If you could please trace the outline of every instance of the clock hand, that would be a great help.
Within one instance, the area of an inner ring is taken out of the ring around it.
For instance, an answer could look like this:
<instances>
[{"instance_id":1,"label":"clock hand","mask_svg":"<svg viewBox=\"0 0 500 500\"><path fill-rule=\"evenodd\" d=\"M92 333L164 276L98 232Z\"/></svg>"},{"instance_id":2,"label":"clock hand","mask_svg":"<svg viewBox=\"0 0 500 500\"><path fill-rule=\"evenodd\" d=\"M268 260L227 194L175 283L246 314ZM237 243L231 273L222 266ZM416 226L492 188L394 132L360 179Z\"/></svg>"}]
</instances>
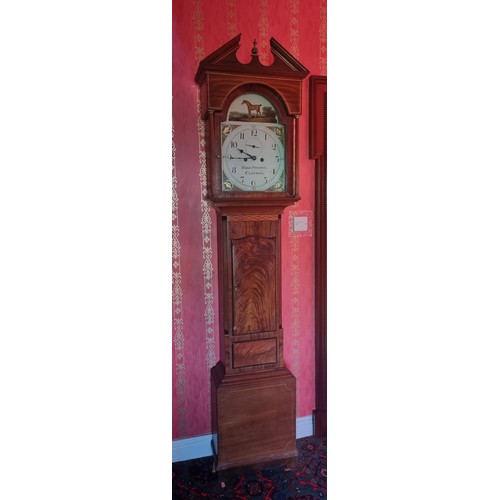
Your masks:
<instances>
[{"instance_id":1,"label":"clock hand","mask_svg":"<svg viewBox=\"0 0 500 500\"><path fill-rule=\"evenodd\" d=\"M252 160L256 160L256 156L253 156L241 149L238 149L239 152L243 154L245 154L251 158Z\"/></svg>"}]
</instances>

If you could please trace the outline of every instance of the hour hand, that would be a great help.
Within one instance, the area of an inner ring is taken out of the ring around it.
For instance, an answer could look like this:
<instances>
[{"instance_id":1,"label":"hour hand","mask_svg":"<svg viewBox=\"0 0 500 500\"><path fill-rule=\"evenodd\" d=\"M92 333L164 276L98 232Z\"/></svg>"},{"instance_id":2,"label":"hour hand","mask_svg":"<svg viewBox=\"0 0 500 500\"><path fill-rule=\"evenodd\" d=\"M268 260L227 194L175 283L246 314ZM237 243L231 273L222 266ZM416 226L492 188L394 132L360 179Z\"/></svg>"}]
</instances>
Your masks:
<instances>
[{"instance_id":1,"label":"hour hand","mask_svg":"<svg viewBox=\"0 0 500 500\"><path fill-rule=\"evenodd\" d=\"M248 153L242 149L238 149L238 150L240 153L245 154L253 160L257 159L256 158L256 157Z\"/></svg>"},{"instance_id":2,"label":"hour hand","mask_svg":"<svg viewBox=\"0 0 500 500\"><path fill-rule=\"evenodd\" d=\"M238 149L239 152L243 154L245 154L250 157L251 157L253 156L247 153L247 152L242 149Z\"/></svg>"}]
</instances>

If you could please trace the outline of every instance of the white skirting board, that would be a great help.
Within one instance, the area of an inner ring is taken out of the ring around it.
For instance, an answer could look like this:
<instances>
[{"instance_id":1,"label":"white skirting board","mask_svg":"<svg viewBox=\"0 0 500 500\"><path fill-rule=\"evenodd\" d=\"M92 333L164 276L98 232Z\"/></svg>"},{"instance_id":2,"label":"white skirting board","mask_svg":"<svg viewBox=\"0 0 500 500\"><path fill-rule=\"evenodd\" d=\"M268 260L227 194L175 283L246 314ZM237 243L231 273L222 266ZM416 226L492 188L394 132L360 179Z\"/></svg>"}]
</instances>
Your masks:
<instances>
[{"instance_id":1,"label":"white skirting board","mask_svg":"<svg viewBox=\"0 0 500 500\"><path fill-rule=\"evenodd\" d=\"M176 462L194 459L213 455L212 454L211 444L212 434L205 434L207 435L198 436L190 438L175 440L172 445L172 462ZM296 423L296 437L297 439L313 435L313 419L312 415L297 418Z\"/></svg>"}]
</instances>

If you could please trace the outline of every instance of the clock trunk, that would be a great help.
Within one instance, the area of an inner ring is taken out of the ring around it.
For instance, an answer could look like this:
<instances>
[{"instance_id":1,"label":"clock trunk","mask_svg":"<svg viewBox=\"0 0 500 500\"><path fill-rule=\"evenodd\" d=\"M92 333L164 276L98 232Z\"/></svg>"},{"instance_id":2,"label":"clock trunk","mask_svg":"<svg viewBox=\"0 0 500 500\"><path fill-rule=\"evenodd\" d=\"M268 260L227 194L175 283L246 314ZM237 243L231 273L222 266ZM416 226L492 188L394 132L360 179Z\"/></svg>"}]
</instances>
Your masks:
<instances>
[{"instance_id":1,"label":"clock trunk","mask_svg":"<svg viewBox=\"0 0 500 500\"><path fill-rule=\"evenodd\" d=\"M220 234L219 243L223 257L222 293L224 306L222 310L226 372L230 374L266 369L283 368L283 333L281 317L281 214L227 214L221 213L218 218L218 225Z\"/></svg>"}]
</instances>

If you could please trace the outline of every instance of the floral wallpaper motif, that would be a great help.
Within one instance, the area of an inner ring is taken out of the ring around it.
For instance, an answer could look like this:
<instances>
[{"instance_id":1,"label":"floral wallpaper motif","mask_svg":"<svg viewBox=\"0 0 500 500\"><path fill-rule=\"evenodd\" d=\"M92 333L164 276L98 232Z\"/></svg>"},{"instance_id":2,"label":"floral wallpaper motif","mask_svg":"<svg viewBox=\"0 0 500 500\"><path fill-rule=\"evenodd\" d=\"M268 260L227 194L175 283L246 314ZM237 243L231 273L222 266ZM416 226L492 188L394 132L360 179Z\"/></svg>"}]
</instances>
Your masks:
<instances>
[{"instance_id":1,"label":"floral wallpaper motif","mask_svg":"<svg viewBox=\"0 0 500 500\"><path fill-rule=\"evenodd\" d=\"M259 9L260 15L259 19L259 23L260 51L260 61L266 65L270 64L269 59L269 23L268 14L269 4L269 0L260 0Z\"/></svg>"},{"instance_id":2,"label":"floral wallpaper motif","mask_svg":"<svg viewBox=\"0 0 500 500\"><path fill-rule=\"evenodd\" d=\"M174 140L172 138L172 250L172 282L173 286L172 295L172 302L173 336L174 348L173 352L174 356L175 376L176 381L174 394L177 402L179 414L185 414L185 379L183 317L182 296L182 276L180 260L181 252L181 247L179 238L180 234L178 211L179 206L177 192L176 148ZM179 430L181 434L185 434L185 417L178 420ZM171 135L174 137L174 128Z\"/></svg>"}]
</instances>

